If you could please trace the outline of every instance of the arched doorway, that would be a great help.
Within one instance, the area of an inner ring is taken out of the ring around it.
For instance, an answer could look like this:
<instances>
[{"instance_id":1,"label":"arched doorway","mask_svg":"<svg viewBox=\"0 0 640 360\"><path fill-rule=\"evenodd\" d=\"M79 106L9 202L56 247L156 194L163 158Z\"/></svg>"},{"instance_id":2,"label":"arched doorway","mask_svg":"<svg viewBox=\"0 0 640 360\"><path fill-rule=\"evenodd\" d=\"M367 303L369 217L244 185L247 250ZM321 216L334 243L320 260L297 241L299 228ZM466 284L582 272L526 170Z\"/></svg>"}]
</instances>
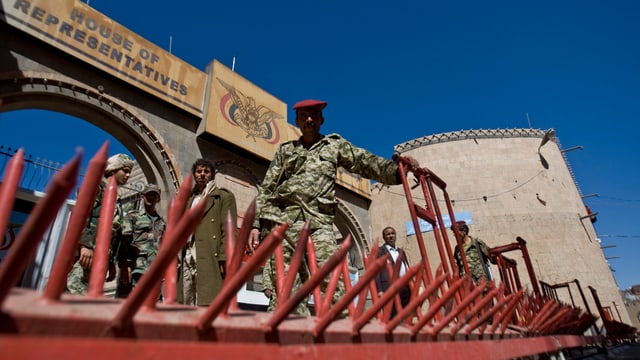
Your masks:
<instances>
[{"instance_id":1,"label":"arched doorway","mask_svg":"<svg viewBox=\"0 0 640 360\"><path fill-rule=\"evenodd\" d=\"M131 110L121 101L97 89L90 88L69 79L62 80L60 75L39 73L33 74L23 73L23 75L0 79L0 97L4 100L0 112L4 113L16 110L33 109L47 110L72 116L85 121L103 130L124 146L137 161L147 181L158 184L166 195L165 200L175 193L182 179L182 174L170 149L166 147L161 135L139 114ZM79 139L71 139L68 144L59 144L74 149L84 134L72 134ZM83 156L89 159L94 155L85 152ZM54 145L58 139L46 139ZM25 134L25 142L29 142L28 134ZM110 148L110 154L114 153Z\"/></svg>"}]
</instances>

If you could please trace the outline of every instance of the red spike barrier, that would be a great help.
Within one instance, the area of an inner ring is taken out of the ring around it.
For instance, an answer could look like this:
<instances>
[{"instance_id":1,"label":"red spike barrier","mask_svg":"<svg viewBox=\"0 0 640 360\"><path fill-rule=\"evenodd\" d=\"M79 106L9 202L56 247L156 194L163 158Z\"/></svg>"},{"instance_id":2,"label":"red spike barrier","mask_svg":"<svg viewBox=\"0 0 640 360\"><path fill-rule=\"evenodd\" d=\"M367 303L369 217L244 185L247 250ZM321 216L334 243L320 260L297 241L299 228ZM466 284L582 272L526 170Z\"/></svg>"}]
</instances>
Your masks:
<instances>
[{"instance_id":1,"label":"red spike barrier","mask_svg":"<svg viewBox=\"0 0 640 360\"><path fill-rule=\"evenodd\" d=\"M225 221L225 232L226 236L225 238L226 256L224 278L233 276L241 265L241 261L247 244L236 239L235 234L237 225L232 218L231 212L228 212ZM240 309L237 300L237 295L234 295L229 304L228 308L224 310L224 314L227 314L229 310L236 311Z\"/></svg>"},{"instance_id":2,"label":"red spike barrier","mask_svg":"<svg viewBox=\"0 0 640 360\"><path fill-rule=\"evenodd\" d=\"M424 342L414 343L395 343L391 342L322 344L311 346L307 344L296 344L284 346L260 343L190 342L144 340L91 338L75 339L57 337L9 336L0 336L0 346L7 359L35 358L52 359L72 357L96 360L109 360L121 358L151 358L161 360L169 360L193 358L201 358L208 355L224 359L268 360L331 359L367 360L376 359L402 360L425 357L437 359L463 359L492 360L522 358L535 354L554 354L564 349L588 346L594 341L593 337L561 336L516 339Z\"/></svg>"},{"instance_id":3,"label":"red spike barrier","mask_svg":"<svg viewBox=\"0 0 640 360\"><path fill-rule=\"evenodd\" d=\"M249 261L231 278L226 282L221 292L208 307L205 313L196 323L197 329L202 332L211 328L211 323L228 303L243 285L255 272L258 268L274 250L277 245L281 243L285 232L289 224L284 224L276 227L263 241L261 245L254 255L254 258Z\"/></svg>"},{"instance_id":4,"label":"red spike barrier","mask_svg":"<svg viewBox=\"0 0 640 360\"><path fill-rule=\"evenodd\" d=\"M417 275L421 275L424 270L420 263L408 268L404 275L398 279L394 280L391 285L379 300L381 302L388 305L397 306L397 310L403 308L398 300L400 291ZM388 321L389 317L385 314L384 318L385 322L388 322L387 330L389 332L400 324L400 322L409 317L411 313L409 307L408 307L401 310L391 322ZM385 311L391 311L391 308L387 309L385 306Z\"/></svg>"},{"instance_id":5,"label":"red spike barrier","mask_svg":"<svg viewBox=\"0 0 640 360\"><path fill-rule=\"evenodd\" d=\"M236 229L233 227L237 224L234 223L230 213L229 213L226 220L227 246L228 247L227 254L228 260L226 278L232 278L241 266L243 255L246 247L252 249L253 244L250 244L244 240L249 239L249 235L252 229L252 225L250 221L244 222L241 228L237 240L234 236ZM252 219L255 217L256 203L254 199L245 213L245 217ZM235 311L239 310L237 300L237 296L234 297L230 304L231 310Z\"/></svg>"},{"instance_id":6,"label":"red spike barrier","mask_svg":"<svg viewBox=\"0 0 640 360\"><path fill-rule=\"evenodd\" d=\"M307 256L309 261L309 265L310 277L317 273L317 261L311 237L307 237ZM314 301L315 312L316 316L322 316L326 313L323 307L323 301ZM314 299L322 299L321 295L320 288L316 287L313 292Z\"/></svg>"},{"instance_id":7,"label":"red spike barrier","mask_svg":"<svg viewBox=\"0 0 640 360\"><path fill-rule=\"evenodd\" d=\"M367 289L363 289L359 296L358 305L357 303L355 314L351 315L355 319L360 317L364 311L366 303L366 294ZM367 268L371 262L376 260L378 245L377 239L369 251L371 251L369 255L363 253L365 268ZM378 293L377 288L375 282L371 281L368 290L370 291L372 302L377 302L378 298Z\"/></svg>"},{"instance_id":8,"label":"red spike barrier","mask_svg":"<svg viewBox=\"0 0 640 360\"><path fill-rule=\"evenodd\" d=\"M188 176L181 185L175 198L170 203L167 221L167 227L170 228L174 227L180 217L184 214L189 195L192 182L192 178ZM171 260L170 266L165 271L165 280L164 303L169 304L176 304L177 300L177 256ZM161 245L161 247L166 245Z\"/></svg>"},{"instance_id":9,"label":"red spike barrier","mask_svg":"<svg viewBox=\"0 0 640 360\"><path fill-rule=\"evenodd\" d=\"M162 359L215 353L219 357L250 358L325 358L329 357L405 359L416 354L447 358L507 359L557 351L568 348L602 343L604 337L586 337L583 332L593 324L594 318L574 307L528 292L520 286L515 264L498 255L496 259L508 268L508 282L473 285L468 277L460 278L454 270L448 245L444 242L438 245L442 252L434 275L425 252L421 260L399 278L397 269L390 269L393 280L392 287L379 297L373 279L387 264L387 258L376 259L377 243L365 258L365 270L356 284L350 284L345 259L352 240L348 236L333 256L318 268L312 241L305 229L301 234L290 265L294 276L307 256L310 276L294 293L291 274L285 274L281 246L287 224L276 227L241 267L238 262L255 216L255 208L250 205L237 238L227 220L229 253L226 278L221 292L207 308L175 305L175 274L175 258L201 217L202 205L185 211L190 185L190 178L182 184L176 197L170 203L167 227L159 255L126 300L65 294L60 296L58 288L66 276L65 271L55 271L50 279L51 292L43 296L32 290L11 288L15 282L2 263L0 287L4 293L0 325L0 344L8 357L39 357L60 354L99 357L138 356ZM279 295L276 311L271 313L238 310L234 306L236 293L274 251ZM437 241L447 241L433 185L443 188L447 185L424 168L413 171L423 184L421 188L429 198L427 209L414 204L412 221L417 216L426 216L438 230ZM16 243L21 257L31 256L47 220L45 212L38 209L30 217L21 234L34 243L25 246L21 237ZM409 304L392 319L384 321L385 309L396 301L398 291L406 284L412 288ZM42 202L47 214L55 214L62 204L63 191L68 185L55 181L48 196ZM63 247L73 249L73 240L86 220L84 213L92 203L81 205L79 196L77 211ZM317 317L292 316L291 311L313 293L316 300ZM608 333L619 338L629 330L620 323L607 321ZM157 288L165 276L165 303L155 304ZM81 190L89 199L98 186L87 178ZM73 251L61 249L56 260L67 267ZM334 301L333 294L339 280L345 282L345 294ZM105 155L101 152L94 159L102 168ZM73 180L75 175L66 170L60 177ZM15 195L5 181L1 191ZM107 224L112 215L107 211L101 221ZM323 295L321 285L329 278L329 284ZM8 258L18 257L13 247ZM104 268L98 278L101 286L104 276ZM340 317L348 307L350 316ZM357 306L351 307L357 295ZM519 240L518 248L525 245Z\"/></svg>"},{"instance_id":10,"label":"red spike barrier","mask_svg":"<svg viewBox=\"0 0 640 360\"><path fill-rule=\"evenodd\" d=\"M276 279L275 283L277 298L277 305L285 302L287 298L284 293L283 287L285 277L284 270L284 263L283 246L281 241L277 245L273 255L275 264L275 273ZM278 294L284 294L281 296Z\"/></svg>"},{"instance_id":11,"label":"red spike barrier","mask_svg":"<svg viewBox=\"0 0 640 360\"><path fill-rule=\"evenodd\" d=\"M80 189L76 203L71 213L67 231L52 268L51 274L43 295L44 301L58 301L66 287L66 277L71 268L75 259L75 253L78 249L78 245L82 232L85 227L98 192L98 187L103 176L107 161L109 141L105 142L91 160L82 185Z\"/></svg>"},{"instance_id":12,"label":"red spike barrier","mask_svg":"<svg viewBox=\"0 0 640 360\"><path fill-rule=\"evenodd\" d=\"M24 151L21 147L9 161L5 171L4 178L0 186L0 229L3 239L6 233L12 208L16 194L24 168Z\"/></svg>"},{"instance_id":13,"label":"red spike barrier","mask_svg":"<svg viewBox=\"0 0 640 360\"><path fill-rule=\"evenodd\" d=\"M319 337L333 319L345 308L351 304L356 295L370 283L381 269L386 260L387 259L382 259L375 262L355 286L346 291L345 296L340 299L332 309L330 309L326 315L322 316L313 331L314 336ZM354 331L353 335L357 335L357 331Z\"/></svg>"},{"instance_id":14,"label":"red spike barrier","mask_svg":"<svg viewBox=\"0 0 640 360\"><path fill-rule=\"evenodd\" d=\"M78 175L80 164L81 154L77 154L60 172L56 173L46 191L46 196L37 203L22 228L14 244L4 260L0 269L0 305L3 303L10 290L17 282L31 260L45 232L49 227L57 214L55 210L60 208L75 185L75 180Z\"/></svg>"},{"instance_id":15,"label":"red spike barrier","mask_svg":"<svg viewBox=\"0 0 640 360\"><path fill-rule=\"evenodd\" d=\"M623 323L613 320L608 319L605 313L605 311L601 303L596 289L590 286L587 286L591 292L605 329L605 335L608 339L612 341L621 342L627 340L633 340L638 329L627 324Z\"/></svg>"},{"instance_id":16,"label":"red spike barrier","mask_svg":"<svg viewBox=\"0 0 640 360\"><path fill-rule=\"evenodd\" d=\"M113 216L116 203L117 191L117 184L115 176L112 176L109 181L104 192L102 202L102 207L100 213L100 219L97 229L96 243L94 251L93 262L91 266L89 285L87 296L96 298L102 296L104 287L105 275L109 266L109 249L111 244Z\"/></svg>"},{"instance_id":17,"label":"red spike barrier","mask_svg":"<svg viewBox=\"0 0 640 360\"><path fill-rule=\"evenodd\" d=\"M163 240L168 244L161 248L155 259L125 301L113 320L111 325L115 329L121 329L131 324L133 317L144 301L146 296L161 280L165 269L177 255L180 250L185 244L189 236L195 229L204 213L205 202L201 202L194 206L183 216L176 222L174 227L167 229Z\"/></svg>"},{"instance_id":18,"label":"red spike barrier","mask_svg":"<svg viewBox=\"0 0 640 360\"><path fill-rule=\"evenodd\" d=\"M338 251L329 258L318 271L318 272L309 278L293 296L280 306L279 304L271 319L267 324L267 329L272 330L280 324L290 312L310 294L316 286L319 286L320 282L337 266L347 254L351 245L351 239L348 235L345 240L340 245Z\"/></svg>"},{"instance_id":19,"label":"red spike barrier","mask_svg":"<svg viewBox=\"0 0 640 360\"><path fill-rule=\"evenodd\" d=\"M345 279L344 283L345 285L345 297L347 296L346 293L350 292L352 288L350 278L350 274L347 262L346 257L342 263L342 267L341 267L343 279ZM353 302L351 301L348 306L349 314L354 314L355 310L355 308ZM355 297L355 293L354 296L352 297Z\"/></svg>"},{"instance_id":20,"label":"red spike barrier","mask_svg":"<svg viewBox=\"0 0 640 360\"><path fill-rule=\"evenodd\" d=\"M460 319L458 323L453 325L452 333L457 334L459 333L465 336L469 335L472 332L478 327L483 324L484 321L489 318L490 314L486 314L482 314L481 310L485 308L489 304L493 302L498 293L504 290L504 288L494 288L487 293L474 307L469 310L468 315ZM474 318L479 320L474 325L471 322ZM485 320L478 317L481 316L484 315Z\"/></svg>"},{"instance_id":21,"label":"red spike barrier","mask_svg":"<svg viewBox=\"0 0 640 360\"><path fill-rule=\"evenodd\" d=\"M291 294L291 290L298 275L303 261L304 253L306 252L307 242L310 232L310 222L307 221L301 230L294 252L292 256L290 265L286 275L284 281L281 291L276 295L280 298L281 297L285 302ZM284 263L281 267L284 268Z\"/></svg>"},{"instance_id":22,"label":"red spike barrier","mask_svg":"<svg viewBox=\"0 0 640 360\"><path fill-rule=\"evenodd\" d=\"M447 314L441 321L434 325L431 330L433 334L437 334L446 326L452 323L456 319L458 315L464 311L466 307L470 305L474 300L480 296L484 290L484 287L478 286L467 296L466 296L458 306Z\"/></svg>"},{"instance_id":23,"label":"red spike barrier","mask_svg":"<svg viewBox=\"0 0 640 360\"><path fill-rule=\"evenodd\" d=\"M346 261L346 256L331 272L329 283L327 285L324 293L324 297L320 299L323 303L323 307L326 309L329 309L333 300L338 283L340 280L341 271L343 266ZM348 282L346 279L344 282Z\"/></svg>"}]
</instances>

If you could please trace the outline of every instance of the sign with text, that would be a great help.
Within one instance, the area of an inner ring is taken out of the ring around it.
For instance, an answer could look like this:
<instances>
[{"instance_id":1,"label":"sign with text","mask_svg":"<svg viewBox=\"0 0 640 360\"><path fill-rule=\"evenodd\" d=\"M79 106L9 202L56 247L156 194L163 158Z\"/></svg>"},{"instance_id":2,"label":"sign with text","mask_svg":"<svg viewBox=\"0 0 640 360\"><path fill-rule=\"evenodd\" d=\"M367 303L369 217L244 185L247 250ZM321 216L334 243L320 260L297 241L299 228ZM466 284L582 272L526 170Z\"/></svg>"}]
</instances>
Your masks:
<instances>
[{"instance_id":1,"label":"sign with text","mask_svg":"<svg viewBox=\"0 0 640 360\"><path fill-rule=\"evenodd\" d=\"M155 45L83 3L77 0L0 0L2 4L2 19L7 23L65 52L193 114L201 117L206 83L206 74Z\"/></svg>"},{"instance_id":2,"label":"sign with text","mask_svg":"<svg viewBox=\"0 0 640 360\"><path fill-rule=\"evenodd\" d=\"M473 224L471 212L456 212L454 214L456 221L465 221L469 225ZM433 226L428 222L420 218L418 218L419 225L421 233L433 231ZM406 234L407 236L416 234L412 220L408 222L406 222ZM451 220L449 214L444 213L442 216L445 228L450 228L451 224Z\"/></svg>"}]
</instances>

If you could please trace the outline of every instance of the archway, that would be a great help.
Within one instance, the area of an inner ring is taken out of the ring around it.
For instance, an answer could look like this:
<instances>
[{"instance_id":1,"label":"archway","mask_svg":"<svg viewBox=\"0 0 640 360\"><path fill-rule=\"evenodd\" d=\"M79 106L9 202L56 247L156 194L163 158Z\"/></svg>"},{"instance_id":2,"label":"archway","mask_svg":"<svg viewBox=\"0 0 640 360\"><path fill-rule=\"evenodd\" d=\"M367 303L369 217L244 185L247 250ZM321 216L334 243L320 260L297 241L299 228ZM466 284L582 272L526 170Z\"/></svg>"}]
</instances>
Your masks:
<instances>
[{"instance_id":1,"label":"archway","mask_svg":"<svg viewBox=\"0 0 640 360\"><path fill-rule=\"evenodd\" d=\"M85 86L70 79L63 79L59 74L27 73L10 77L5 74L0 80L0 96L3 100L2 112L25 109L35 109L48 110L73 116L84 120L107 132L127 148L138 163L147 180L159 185L166 196L165 201L176 192L182 179L182 174L173 154L157 131L141 116L127 107L125 103L114 97L92 88ZM84 153L88 158L94 155Z\"/></svg>"}]
</instances>

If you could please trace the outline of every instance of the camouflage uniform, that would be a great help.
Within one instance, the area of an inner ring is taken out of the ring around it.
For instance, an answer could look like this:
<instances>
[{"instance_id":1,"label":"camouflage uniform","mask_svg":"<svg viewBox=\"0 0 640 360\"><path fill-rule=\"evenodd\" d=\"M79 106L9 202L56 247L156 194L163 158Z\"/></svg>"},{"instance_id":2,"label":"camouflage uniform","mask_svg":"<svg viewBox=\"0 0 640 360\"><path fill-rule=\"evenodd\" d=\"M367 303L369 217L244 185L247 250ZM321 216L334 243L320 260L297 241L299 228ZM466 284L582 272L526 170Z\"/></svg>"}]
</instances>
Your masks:
<instances>
[{"instance_id":1,"label":"camouflage uniform","mask_svg":"<svg viewBox=\"0 0 640 360\"><path fill-rule=\"evenodd\" d=\"M271 296L269 299L269 303L267 311L271 312L275 311L277 299L275 288L275 268L274 257L270 257L266 262L263 268L262 273L262 291L271 290Z\"/></svg>"},{"instance_id":2,"label":"camouflage uniform","mask_svg":"<svg viewBox=\"0 0 640 360\"><path fill-rule=\"evenodd\" d=\"M79 243L81 247L87 248L93 250L95 250L98 223L99 223L103 197L105 189L107 185L107 180L103 179L99 186L98 192L86 227L83 229ZM84 269L76 259L68 276L67 281L67 289L70 293L83 295L87 293L90 274L90 269ZM123 213L122 205L119 196L117 196L114 211L114 215L112 225L111 243L109 251L109 263L115 263L116 255L120 246L121 225L122 221Z\"/></svg>"},{"instance_id":3,"label":"camouflage uniform","mask_svg":"<svg viewBox=\"0 0 640 360\"><path fill-rule=\"evenodd\" d=\"M142 276L147 270L159 251L160 243L166 227L166 222L158 213L148 214L144 209L127 213L122 223L122 250L119 254L118 262L126 261L131 269L131 284L120 284L118 277L117 297L126 297Z\"/></svg>"},{"instance_id":4,"label":"camouflage uniform","mask_svg":"<svg viewBox=\"0 0 640 360\"><path fill-rule=\"evenodd\" d=\"M299 232L306 220L310 220L312 231L311 236L313 240L319 267L338 249L333 229L333 225L337 203L335 196L335 186L338 166L350 172L391 185L400 183L398 165L392 161L377 156L352 144L337 134L331 134L323 137L307 150L302 144L300 139L282 144L275 155L260 187L256 202L258 215L253 226L262 230L263 234L277 224L290 223L283 245L285 262L285 274L296 244ZM334 302L344 293L344 284L339 283ZM307 314L309 309L301 305L295 312L299 314ZM294 285L294 291L302 284L299 275ZM329 279L325 279L321 286L324 292ZM304 277L307 272L306 268L300 272Z\"/></svg>"},{"instance_id":5,"label":"camouflage uniform","mask_svg":"<svg viewBox=\"0 0 640 360\"><path fill-rule=\"evenodd\" d=\"M487 269L488 247L481 239L471 237L471 241L469 243L463 244L465 254L474 283L478 284L483 279L487 282L490 280ZM463 265L458 248L456 245L454 256L457 263L460 276L465 274Z\"/></svg>"}]
</instances>

